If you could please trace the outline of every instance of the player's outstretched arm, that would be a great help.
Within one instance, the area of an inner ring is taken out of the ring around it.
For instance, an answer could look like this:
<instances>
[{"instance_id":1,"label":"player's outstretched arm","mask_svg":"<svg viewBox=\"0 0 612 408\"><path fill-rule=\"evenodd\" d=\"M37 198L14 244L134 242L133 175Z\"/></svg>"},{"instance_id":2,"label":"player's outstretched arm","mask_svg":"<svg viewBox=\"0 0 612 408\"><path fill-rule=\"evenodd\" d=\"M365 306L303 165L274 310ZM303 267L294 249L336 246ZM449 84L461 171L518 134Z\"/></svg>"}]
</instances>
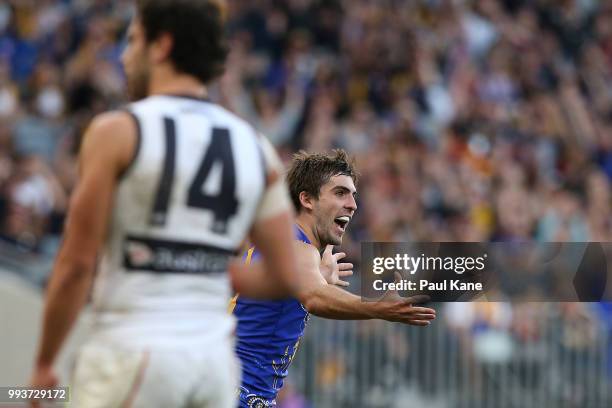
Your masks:
<instances>
[{"instance_id":1,"label":"player's outstretched arm","mask_svg":"<svg viewBox=\"0 0 612 408\"><path fill-rule=\"evenodd\" d=\"M294 224L293 209L286 184L282 178L283 166L270 143L262 137L261 145L267 166L266 188L255 217L255 220L250 232L250 240L255 245L262 256L260 260L249 265L241 265L234 262L230 267L230 273L233 285L235 290L246 297L258 299L277 299L295 296L300 283L301 274L296 270L294 242L293 226Z\"/></svg>"},{"instance_id":2,"label":"player's outstretched arm","mask_svg":"<svg viewBox=\"0 0 612 408\"><path fill-rule=\"evenodd\" d=\"M359 297L344 290L335 285L328 284L319 269L338 267L335 265L321 265L317 262L316 267L309 270L303 269L309 275L303 279L301 288L298 294L298 298L309 312L320 317L345 320L380 319L419 326L429 325L431 320L435 319L435 310L429 308L414 306L410 299L401 298L397 293L390 293L378 301L374 302L364 301ZM298 258L307 259L319 258L316 249L310 245L302 244L298 250ZM335 262L336 258L328 257L330 261Z\"/></svg>"},{"instance_id":3,"label":"player's outstretched arm","mask_svg":"<svg viewBox=\"0 0 612 408\"><path fill-rule=\"evenodd\" d=\"M45 387L52 386L53 372L51 368L65 339L87 299L92 283L97 254L105 238L116 184L119 175L131 160L136 144L136 127L129 115L123 112L103 114L94 120L85 135L79 157L79 179L71 198L61 248L56 259L52 274L47 288L41 335L38 348L32 385Z\"/></svg>"},{"instance_id":4,"label":"player's outstretched arm","mask_svg":"<svg viewBox=\"0 0 612 408\"><path fill-rule=\"evenodd\" d=\"M268 218L263 222L257 222L253 227L251 233L251 240L263 257L259 260L245 265L243 261L236 261L230 265L230 272L234 289L244 297L256 299L280 299L295 296L298 281L300 266L296 266L295 259L294 241L292 229L293 217L289 210Z\"/></svg>"}]
</instances>

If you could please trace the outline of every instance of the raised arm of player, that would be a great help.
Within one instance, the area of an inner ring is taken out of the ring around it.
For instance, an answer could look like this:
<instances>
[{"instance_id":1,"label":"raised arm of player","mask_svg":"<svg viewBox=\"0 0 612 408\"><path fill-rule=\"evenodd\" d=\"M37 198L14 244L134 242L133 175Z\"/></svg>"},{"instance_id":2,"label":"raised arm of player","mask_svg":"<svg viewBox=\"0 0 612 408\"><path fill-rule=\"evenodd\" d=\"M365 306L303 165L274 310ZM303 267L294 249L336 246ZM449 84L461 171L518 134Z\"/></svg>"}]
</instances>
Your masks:
<instances>
[{"instance_id":1,"label":"raised arm of player","mask_svg":"<svg viewBox=\"0 0 612 408\"><path fill-rule=\"evenodd\" d=\"M401 297L395 293L389 293L382 299L376 302L364 302L360 297L350 293L333 284L328 284L320 271L321 258L316 249L311 245L300 243L297 249L297 258L304 260L303 265L315 265L315 267L308 269L304 267L300 272L306 275L301 281L301 286L297 297L309 312L320 317L343 320L380 319L419 326L427 326L435 317L435 309L413 306L410 299ZM324 267L337 268L335 257L328 258L331 264Z\"/></svg>"},{"instance_id":2,"label":"raised arm of player","mask_svg":"<svg viewBox=\"0 0 612 408\"><path fill-rule=\"evenodd\" d=\"M286 184L282 178L282 165L273 148L266 140L262 138L262 148L268 168L267 185L254 222L250 232L251 241L262 255L261 260L247 265L235 262L230 267L232 281L235 290L246 297L258 299L276 299L295 295L300 284L302 266L296 265L293 228L294 221L293 212Z\"/></svg>"},{"instance_id":3,"label":"raised arm of player","mask_svg":"<svg viewBox=\"0 0 612 408\"><path fill-rule=\"evenodd\" d=\"M66 337L85 303L91 288L98 252L105 238L117 180L130 161L136 146L136 126L127 112L114 112L97 116L85 134L79 158L79 179L71 198L61 248L57 257L47 289L42 328L32 381L32 386L49 387L55 381L52 366Z\"/></svg>"}]
</instances>

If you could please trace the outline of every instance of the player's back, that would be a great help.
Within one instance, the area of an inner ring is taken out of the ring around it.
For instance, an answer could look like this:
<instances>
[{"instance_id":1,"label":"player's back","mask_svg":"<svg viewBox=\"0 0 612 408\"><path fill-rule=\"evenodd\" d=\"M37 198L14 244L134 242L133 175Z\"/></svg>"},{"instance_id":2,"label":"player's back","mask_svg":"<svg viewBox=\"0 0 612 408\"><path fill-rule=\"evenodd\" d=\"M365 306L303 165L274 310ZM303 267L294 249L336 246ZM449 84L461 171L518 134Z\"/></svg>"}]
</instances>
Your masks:
<instances>
[{"instance_id":1,"label":"player's back","mask_svg":"<svg viewBox=\"0 0 612 408\"><path fill-rule=\"evenodd\" d=\"M226 272L229 259L235 254L250 229L265 187L265 160L257 134L248 124L219 106L206 101L182 96L156 95L130 105L129 110L137 122L139 130L139 144L132 163L122 176L117 188L109 233L95 285L94 302L101 331L131 333L135 342L154 343L170 337L174 339L202 337L212 341L229 338L234 325L233 318L227 314L227 301L230 296L229 280Z\"/></svg>"}]
</instances>

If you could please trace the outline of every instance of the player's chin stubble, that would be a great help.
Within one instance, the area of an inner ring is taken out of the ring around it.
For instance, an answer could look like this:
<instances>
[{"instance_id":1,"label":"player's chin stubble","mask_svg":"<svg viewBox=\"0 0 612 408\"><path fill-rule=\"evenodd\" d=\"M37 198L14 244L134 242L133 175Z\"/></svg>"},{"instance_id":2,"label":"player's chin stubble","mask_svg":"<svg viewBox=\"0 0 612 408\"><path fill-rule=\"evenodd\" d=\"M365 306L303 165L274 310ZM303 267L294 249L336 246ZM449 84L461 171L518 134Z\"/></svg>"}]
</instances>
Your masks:
<instances>
[{"instance_id":1,"label":"player's chin stubble","mask_svg":"<svg viewBox=\"0 0 612 408\"><path fill-rule=\"evenodd\" d=\"M327 229L327 235L325 240L328 241L324 244L327 245L331 245L329 244L336 246L340 245L342 240L342 236L338 236L335 232L335 223L332 223Z\"/></svg>"}]
</instances>

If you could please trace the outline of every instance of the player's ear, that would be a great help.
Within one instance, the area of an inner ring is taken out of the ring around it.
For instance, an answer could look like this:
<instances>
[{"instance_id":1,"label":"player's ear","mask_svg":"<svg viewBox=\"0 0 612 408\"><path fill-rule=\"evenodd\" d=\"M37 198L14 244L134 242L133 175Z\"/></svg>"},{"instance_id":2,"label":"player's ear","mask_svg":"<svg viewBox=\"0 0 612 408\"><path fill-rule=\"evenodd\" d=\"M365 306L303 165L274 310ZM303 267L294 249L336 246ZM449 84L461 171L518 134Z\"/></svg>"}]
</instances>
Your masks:
<instances>
[{"instance_id":1,"label":"player's ear","mask_svg":"<svg viewBox=\"0 0 612 408\"><path fill-rule=\"evenodd\" d=\"M314 206L314 200L312 196L308 193L305 191L301 191L299 195L299 198L301 206L307 209L312 210Z\"/></svg>"},{"instance_id":2,"label":"player's ear","mask_svg":"<svg viewBox=\"0 0 612 408\"><path fill-rule=\"evenodd\" d=\"M158 38L151 42L150 49L151 55L153 62L158 63L162 62L169 58L172 50L173 44L173 38L168 32L163 32L159 34Z\"/></svg>"}]
</instances>

